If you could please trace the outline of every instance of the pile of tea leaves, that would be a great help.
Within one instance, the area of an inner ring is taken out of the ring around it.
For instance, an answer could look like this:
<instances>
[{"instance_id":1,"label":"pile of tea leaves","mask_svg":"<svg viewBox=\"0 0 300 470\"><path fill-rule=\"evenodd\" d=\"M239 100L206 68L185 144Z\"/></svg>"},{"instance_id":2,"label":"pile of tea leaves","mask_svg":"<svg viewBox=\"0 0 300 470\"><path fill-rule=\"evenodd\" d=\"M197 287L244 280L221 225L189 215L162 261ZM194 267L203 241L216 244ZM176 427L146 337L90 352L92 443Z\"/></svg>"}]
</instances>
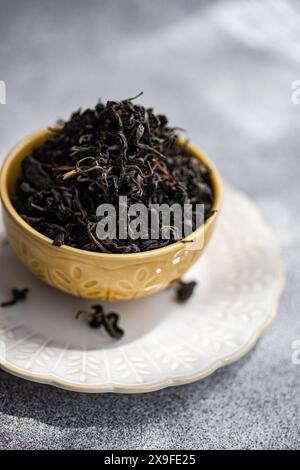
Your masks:
<instances>
[{"instance_id":1,"label":"pile of tea leaves","mask_svg":"<svg viewBox=\"0 0 300 470\"><path fill-rule=\"evenodd\" d=\"M149 235L149 239L114 239L98 240L96 234L96 225L99 220L96 215L97 206L108 202L118 208L119 196L127 196L128 205L140 203L148 207L152 204L195 204L203 203L205 207L205 218L210 217L213 197L209 171L197 158L189 155L186 146L179 145L176 129L168 126L167 118L133 102L133 98L118 102L109 101L105 104L99 102L94 109L79 110L72 115L69 120L52 129L52 136L23 160L21 173L13 200L16 209L26 222L43 234L51 238L56 246L66 245L85 250L108 253L130 253L150 250L178 241L172 234L172 227L167 227L172 235L168 240L162 236L166 226L160 225L160 237L154 240ZM193 231L197 228L194 221Z\"/></svg>"}]
</instances>

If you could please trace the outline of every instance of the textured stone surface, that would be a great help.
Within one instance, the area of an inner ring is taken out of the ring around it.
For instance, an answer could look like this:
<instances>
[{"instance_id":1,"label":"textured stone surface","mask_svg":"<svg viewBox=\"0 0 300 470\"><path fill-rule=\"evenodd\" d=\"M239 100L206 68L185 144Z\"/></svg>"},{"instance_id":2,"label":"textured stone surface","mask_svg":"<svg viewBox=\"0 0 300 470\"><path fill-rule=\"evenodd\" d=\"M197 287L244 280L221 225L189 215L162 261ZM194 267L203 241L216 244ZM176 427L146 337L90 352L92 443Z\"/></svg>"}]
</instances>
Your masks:
<instances>
[{"instance_id":1,"label":"textured stone surface","mask_svg":"<svg viewBox=\"0 0 300 470\"><path fill-rule=\"evenodd\" d=\"M19 2L11 0L1 2L0 32L0 78L7 84L7 105L0 105L0 150L3 155L15 141L35 129L49 124L59 117L66 117L75 107L93 105L98 97L116 99L134 95L142 89L145 93L144 102L172 117L172 123L188 129L191 140L206 150L215 161L224 177L253 197L281 240L287 283L276 320L251 353L238 362L197 383L139 396L97 395L81 395L27 382L0 371L0 449L135 449L180 449L299 448L300 365L291 364L292 342L300 338L299 251L299 161L300 107L291 103L291 82L300 78L298 46L300 37L299 8L296 1L186 1L86 1Z\"/></svg>"}]
</instances>

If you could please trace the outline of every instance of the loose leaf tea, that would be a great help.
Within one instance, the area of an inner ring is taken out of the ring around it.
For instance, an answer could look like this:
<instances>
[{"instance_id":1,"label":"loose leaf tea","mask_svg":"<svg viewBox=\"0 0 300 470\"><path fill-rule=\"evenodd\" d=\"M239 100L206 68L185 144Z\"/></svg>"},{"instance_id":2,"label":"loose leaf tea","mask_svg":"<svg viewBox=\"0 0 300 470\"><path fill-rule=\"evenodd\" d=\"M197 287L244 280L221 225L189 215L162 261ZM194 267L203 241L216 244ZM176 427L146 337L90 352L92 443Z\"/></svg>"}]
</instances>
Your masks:
<instances>
[{"instance_id":1,"label":"loose leaf tea","mask_svg":"<svg viewBox=\"0 0 300 470\"><path fill-rule=\"evenodd\" d=\"M29 292L29 290L28 288L20 289L15 288L11 290L12 298L9 300L0 304L1 307L7 307L12 306L19 302L26 300Z\"/></svg>"},{"instance_id":2,"label":"loose leaf tea","mask_svg":"<svg viewBox=\"0 0 300 470\"><path fill-rule=\"evenodd\" d=\"M85 311L81 311L77 313L76 318L82 315L87 316L89 324L92 328L100 328L102 325L106 331L109 335L111 337L115 339L120 339L124 335L124 331L120 328L118 324L119 320L119 316L116 312L104 313L104 308L100 305L93 305L92 308L92 312Z\"/></svg>"},{"instance_id":3,"label":"loose leaf tea","mask_svg":"<svg viewBox=\"0 0 300 470\"><path fill-rule=\"evenodd\" d=\"M182 303L186 301L192 296L197 283L196 281L185 282L181 280L177 283L176 290L176 299L177 301Z\"/></svg>"},{"instance_id":4,"label":"loose leaf tea","mask_svg":"<svg viewBox=\"0 0 300 470\"><path fill-rule=\"evenodd\" d=\"M118 236L99 240L95 230L100 218L95 214L101 204L111 204L118 210L119 196L126 196L128 206L138 203L147 207L151 217L150 206L154 204L180 205L189 204L204 204L204 220L212 215L213 194L209 171L196 157L189 155L187 146L179 145L175 128L169 127L166 116L154 113L153 109L134 104L131 98L119 102L109 101L105 104L99 102L94 109L79 110L72 115L68 121L52 131L52 136L23 160L21 173L13 200L16 209L27 223L43 234L52 239L55 246L65 245L85 250L107 253L130 253L146 251L161 247L177 241L176 228L172 225L164 225L163 221L159 219L159 236L153 239L149 230L149 237L134 239L129 235L124 239ZM197 229L196 216L193 212L192 230Z\"/></svg>"}]
</instances>

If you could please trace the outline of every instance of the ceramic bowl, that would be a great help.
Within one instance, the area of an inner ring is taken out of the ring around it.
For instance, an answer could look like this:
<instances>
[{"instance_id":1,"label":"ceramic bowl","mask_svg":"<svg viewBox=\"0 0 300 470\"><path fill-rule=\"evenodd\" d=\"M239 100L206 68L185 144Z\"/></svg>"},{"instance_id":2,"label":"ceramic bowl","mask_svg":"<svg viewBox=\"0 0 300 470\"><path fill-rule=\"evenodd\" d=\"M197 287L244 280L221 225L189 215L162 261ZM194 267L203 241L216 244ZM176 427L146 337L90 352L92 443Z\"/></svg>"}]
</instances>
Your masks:
<instances>
[{"instance_id":1,"label":"ceramic bowl","mask_svg":"<svg viewBox=\"0 0 300 470\"><path fill-rule=\"evenodd\" d=\"M201 160L211 171L211 178L214 194L214 201L212 209L218 211L186 239L194 243L184 243L180 241L162 248L140 253L128 254L110 254L90 252L66 246L58 247L53 246L51 240L28 225L16 211L12 204L10 196L13 192L20 172L21 161L36 147L40 145L51 135L51 130L43 129L25 138L10 151L2 167L0 178L0 193L3 206L3 216L9 243L19 258L30 271L41 280L69 294L92 299L113 300L117 299L122 300L148 296L164 289L182 276L204 251L214 229L221 202L221 182L217 171L214 166L205 155L189 143L189 152Z\"/></svg>"}]
</instances>

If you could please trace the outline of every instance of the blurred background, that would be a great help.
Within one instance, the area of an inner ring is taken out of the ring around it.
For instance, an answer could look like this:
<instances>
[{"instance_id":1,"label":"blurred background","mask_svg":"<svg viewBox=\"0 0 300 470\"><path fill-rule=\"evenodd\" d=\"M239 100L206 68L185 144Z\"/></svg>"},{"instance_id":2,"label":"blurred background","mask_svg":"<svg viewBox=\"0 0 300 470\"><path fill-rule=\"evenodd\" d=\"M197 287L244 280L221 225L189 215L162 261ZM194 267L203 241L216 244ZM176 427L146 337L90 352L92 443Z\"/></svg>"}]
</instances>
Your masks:
<instances>
[{"instance_id":1,"label":"blurred background","mask_svg":"<svg viewBox=\"0 0 300 470\"><path fill-rule=\"evenodd\" d=\"M171 124L185 128L191 141L206 151L215 162L224 178L253 197L281 240L287 279L286 289L277 321L261 340L259 353L255 350L250 358L215 374L202 382L172 391L159 392L161 406L171 411L162 428L156 418L151 421L156 406L154 398L138 397L134 402L141 417L145 411L147 419L131 428L121 427L131 445L197 448L219 446L226 448L278 446L285 448L299 446L299 424L297 420L299 369L291 365L291 342L300 337L299 254L300 226L298 217L300 162L300 105L292 102L292 83L300 78L300 3L296 0L98 0L26 0L0 0L0 80L6 81L7 103L0 106L0 160L17 140L38 128L50 125L59 118L67 118L74 109L96 105L98 98L119 100L144 91L141 103L169 116ZM26 431L32 440L36 431L40 444L49 442L49 435L61 442L66 434L75 447L81 445L71 430L49 431L53 422L45 414L44 387L18 382L38 396L35 418L45 423ZM110 397L76 397L76 403L59 391L50 391L58 408L66 411L65 428L72 427L72 416L97 404L101 410L111 409ZM236 408L229 413L229 403L247 397L252 378L259 376L259 367L264 370L258 404L255 398L250 407L249 402L240 403L240 415ZM233 391L225 379L230 370L239 375L239 391ZM21 392L14 379L1 372L2 384ZM97 447L97 435L86 434L91 446ZM21 417L29 426L30 413L24 409ZM174 426L177 431L169 436L165 432L165 428ZM130 399L120 398L123 408L130 405ZM22 436L18 434L14 445L22 446ZM251 413L251 406L260 417L257 423ZM11 432L17 433L16 427L9 428L11 420L5 421ZM106 445L118 445L118 441L110 441L109 434ZM178 402L184 409L184 416L178 408ZM28 400L19 395L19 403ZM216 384L222 379L222 390Z\"/></svg>"}]
</instances>

